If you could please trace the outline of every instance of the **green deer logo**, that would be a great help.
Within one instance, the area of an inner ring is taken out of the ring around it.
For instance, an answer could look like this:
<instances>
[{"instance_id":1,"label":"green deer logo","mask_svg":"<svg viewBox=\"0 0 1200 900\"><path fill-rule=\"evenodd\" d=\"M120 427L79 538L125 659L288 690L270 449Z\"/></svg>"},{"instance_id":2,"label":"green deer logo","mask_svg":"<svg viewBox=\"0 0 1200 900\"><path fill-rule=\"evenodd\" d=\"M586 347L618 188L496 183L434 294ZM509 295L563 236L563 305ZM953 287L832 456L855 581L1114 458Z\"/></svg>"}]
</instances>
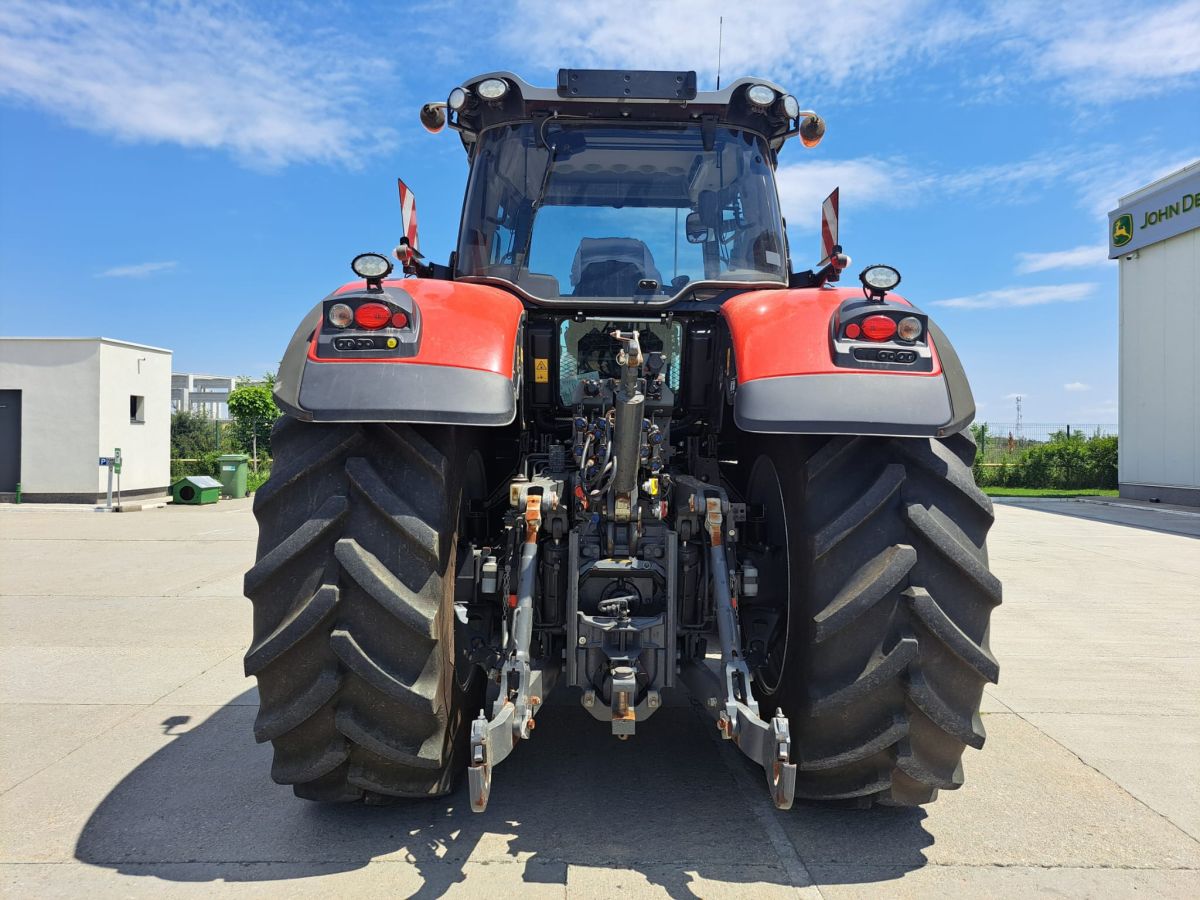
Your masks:
<instances>
[{"instance_id":1,"label":"green deer logo","mask_svg":"<svg viewBox=\"0 0 1200 900\"><path fill-rule=\"evenodd\" d=\"M1112 243L1114 247L1120 247L1129 243L1133 237L1133 226L1131 214L1122 214L1115 219L1112 225L1111 236Z\"/></svg>"}]
</instances>

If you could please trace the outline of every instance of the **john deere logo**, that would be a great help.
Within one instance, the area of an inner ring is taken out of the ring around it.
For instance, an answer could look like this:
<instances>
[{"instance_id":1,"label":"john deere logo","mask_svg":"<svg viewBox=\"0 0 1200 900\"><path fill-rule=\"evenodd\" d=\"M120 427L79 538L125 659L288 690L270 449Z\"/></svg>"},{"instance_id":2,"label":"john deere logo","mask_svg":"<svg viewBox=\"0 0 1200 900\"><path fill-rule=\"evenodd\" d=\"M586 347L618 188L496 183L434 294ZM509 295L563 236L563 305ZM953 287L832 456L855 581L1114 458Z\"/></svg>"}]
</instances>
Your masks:
<instances>
[{"instance_id":1,"label":"john deere logo","mask_svg":"<svg viewBox=\"0 0 1200 900\"><path fill-rule=\"evenodd\" d=\"M1132 218L1131 214L1122 214L1115 219L1112 225L1111 238L1114 247L1120 247L1129 243L1133 237L1132 230L1133 232Z\"/></svg>"}]
</instances>

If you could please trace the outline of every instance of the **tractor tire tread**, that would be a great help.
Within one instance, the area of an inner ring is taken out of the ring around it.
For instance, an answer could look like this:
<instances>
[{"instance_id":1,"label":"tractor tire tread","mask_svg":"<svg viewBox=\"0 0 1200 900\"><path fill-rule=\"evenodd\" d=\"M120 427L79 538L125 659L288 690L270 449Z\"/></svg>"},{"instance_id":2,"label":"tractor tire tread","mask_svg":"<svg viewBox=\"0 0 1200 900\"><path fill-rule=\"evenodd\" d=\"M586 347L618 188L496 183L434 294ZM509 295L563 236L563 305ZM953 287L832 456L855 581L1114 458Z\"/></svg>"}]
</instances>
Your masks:
<instances>
[{"instance_id":1,"label":"tractor tire tread","mask_svg":"<svg viewBox=\"0 0 1200 900\"><path fill-rule=\"evenodd\" d=\"M423 797L444 794L454 787L466 734L465 694L454 675L453 615L447 598L453 589L453 546L463 445L460 428L380 424L315 425L283 416L272 435L275 462L271 478L255 495L254 509L260 528L257 561L245 577L245 592L254 604L255 626L244 669L259 680L260 708L255 724L256 739L274 744L273 780L292 785L297 797L324 802L385 802L390 796Z\"/></svg>"},{"instance_id":2,"label":"tractor tire tread","mask_svg":"<svg viewBox=\"0 0 1200 900\"><path fill-rule=\"evenodd\" d=\"M979 709L984 683L997 681L1000 669L988 646L988 618L1003 596L1000 583L987 567L986 534L995 517L991 502L973 482L974 443L968 434L941 439L848 437L771 439L761 451L772 455L783 484L791 552L803 557L793 569L791 634L781 687L773 694L759 696L768 711L781 707L791 721L794 760L798 763L797 797L818 800L853 800L862 805L911 806L933 801L939 791L963 784L961 757L965 747L981 748L986 737Z\"/></svg>"}]
</instances>

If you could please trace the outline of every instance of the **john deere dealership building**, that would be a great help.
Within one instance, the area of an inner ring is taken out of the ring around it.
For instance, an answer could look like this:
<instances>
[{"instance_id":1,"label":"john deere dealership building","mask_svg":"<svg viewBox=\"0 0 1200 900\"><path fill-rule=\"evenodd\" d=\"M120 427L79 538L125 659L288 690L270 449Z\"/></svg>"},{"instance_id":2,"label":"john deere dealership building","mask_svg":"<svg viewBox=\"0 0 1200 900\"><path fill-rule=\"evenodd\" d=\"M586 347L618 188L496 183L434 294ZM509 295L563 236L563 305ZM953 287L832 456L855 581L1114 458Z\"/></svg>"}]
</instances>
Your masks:
<instances>
[{"instance_id":1,"label":"john deere dealership building","mask_svg":"<svg viewBox=\"0 0 1200 900\"><path fill-rule=\"evenodd\" d=\"M1120 434L1119 483L1121 497L1200 506L1200 234L1200 160L1121 199L1119 207L1109 214L1109 257L1119 259L1120 335L1119 430Z\"/></svg>"}]
</instances>

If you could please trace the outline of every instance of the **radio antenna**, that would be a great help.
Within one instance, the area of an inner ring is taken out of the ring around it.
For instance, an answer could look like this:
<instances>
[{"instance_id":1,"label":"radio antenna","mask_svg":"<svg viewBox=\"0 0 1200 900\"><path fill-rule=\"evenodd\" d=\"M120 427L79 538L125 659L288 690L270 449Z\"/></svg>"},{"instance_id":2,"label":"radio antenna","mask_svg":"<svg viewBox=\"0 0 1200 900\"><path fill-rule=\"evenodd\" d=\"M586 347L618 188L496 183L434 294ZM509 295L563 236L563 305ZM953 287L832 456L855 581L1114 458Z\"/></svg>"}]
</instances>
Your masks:
<instances>
[{"instance_id":1,"label":"radio antenna","mask_svg":"<svg viewBox=\"0 0 1200 900\"><path fill-rule=\"evenodd\" d=\"M723 15L719 19L718 61L716 84L716 90L720 91L721 71L721 55L723 39Z\"/></svg>"}]
</instances>

